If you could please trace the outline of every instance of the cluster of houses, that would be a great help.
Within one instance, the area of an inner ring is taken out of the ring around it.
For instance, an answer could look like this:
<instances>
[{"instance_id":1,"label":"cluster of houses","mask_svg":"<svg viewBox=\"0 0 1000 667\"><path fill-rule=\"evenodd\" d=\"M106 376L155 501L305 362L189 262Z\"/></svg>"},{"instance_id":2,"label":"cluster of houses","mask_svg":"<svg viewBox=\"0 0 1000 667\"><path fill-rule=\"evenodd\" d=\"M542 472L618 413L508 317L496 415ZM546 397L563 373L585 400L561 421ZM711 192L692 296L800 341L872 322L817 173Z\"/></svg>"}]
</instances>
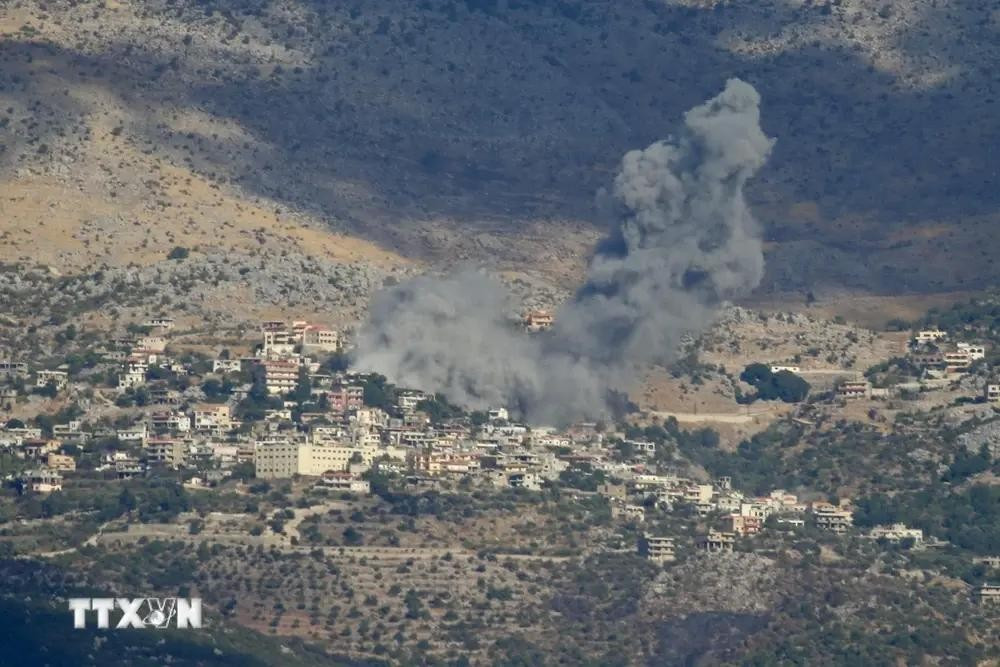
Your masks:
<instances>
[{"instance_id":1,"label":"cluster of houses","mask_svg":"<svg viewBox=\"0 0 1000 667\"><path fill-rule=\"evenodd\" d=\"M936 329L914 331L907 347L907 360L914 366L920 369L924 378L933 382L950 380L969 372L975 362L986 358L987 348L982 344L958 341L949 344L947 332ZM890 398L894 389L918 389L923 386L922 381L892 388L875 386L861 374L857 373L852 377L846 377L838 380L833 391L837 397L844 400ZM987 401L1000 405L1000 384L989 384L985 392ZM798 366L782 362L770 365L772 373L784 371L800 374L804 371Z\"/></svg>"},{"instance_id":2,"label":"cluster of houses","mask_svg":"<svg viewBox=\"0 0 1000 667\"><path fill-rule=\"evenodd\" d=\"M775 490L765 496L757 497L748 496L732 487L731 478L724 477L705 483L673 475L649 474L640 468L632 471L614 470L616 478L624 481L600 485L599 492L609 500L613 516L640 523L645 521L650 511L669 512L681 506L689 507L702 517L714 516L716 527L697 540L696 547L708 553L732 551L738 538L755 535L763 530L768 519L773 517L777 523L792 526L804 526L808 516L816 527L839 534L846 532L852 526L853 514L847 499L836 505L825 502L801 502L795 495L782 490ZM646 534L640 545L640 553L645 552L654 540L668 538ZM661 549L658 556L649 556L662 561L666 559L666 549Z\"/></svg>"},{"instance_id":3,"label":"cluster of houses","mask_svg":"<svg viewBox=\"0 0 1000 667\"><path fill-rule=\"evenodd\" d=\"M310 356L340 352L345 344L338 332L302 321L262 323L259 343L250 357L201 359L200 379L229 382L229 391L210 397L202 388L184 392L164 388L151 376L150 367L166 368L179 375L195 375L190 363L174 359L167 353L173 320L161 318L147 322L147 332L117 342L104 356L119 365L118 393L143 388L150 398L147 404L128 408L115 422L74 419L45 430L12 420L0 429L0 448L29 463L17 479L24 489L43 494L63 489L64 476L76 471L80 455L95 441L103 442L95 469L121 479L145 476L155 465L188 470L189 483L208 484L226 479L239 464L251 464L257 479L313 478L318 489L370 494L370 472L398 473L413 485L433 486L461 479L496 487L538 490L571 471L604 475L595 492L608 500L613 518L644 524L650 512L671 512L683 506L708 520L712 528L696 540L695 547L709 554L732 551L739 539L760 533L768 522L795 527L808 524L839 535L851 529L853 516L849 502L805 502L780 488L760 497L743 494L725 476L708 482L652 472L656 443L623 438L592 423L580 423L564 429L532 427L514 421L504 408L492 409L475 419L468 415L433 420L426 404L434 398L417 389L397 388L381 401L366 403L366 388L374 379L368 374L330 371ZM647 533L640 541L639 552L659 563L675 559L674 537ZM872 528L868 538L924 545L923 532L901 525ZM71 381L67 372L58 369L36 371L35 386L64 390ZM262 388L267 407L250 418L240 419L242 404ZM26 363L1 361L0 379L30 378ZM553 324L550 314L534 310L525 317L525 328L540 332ZM956 349L973 360L984 357L983 348L959 344ZM917 332L919 345L941 343L940 332ZM847 381L840 390L872 396L870 386L856 387ZM1000 385L990 385L990 399L1000 403ZM800 371L796 366L775 366L772 370Z\"/></svg>"},{"instance_id":4,"label":"cluster of houses","mask_svg":"<svg viewBox=\"0 0 1000 667\"><path fill-rule=\"evenodd\" d=\"M967 372L974 362L985 358L987 349L983 345L964 342L956 342L950 345L947 341L948 336L946 332L936 329L916 331L909 345L909 358L914 364L923 368L932 376L940 377Z\"/></svg>"}]
</instances>

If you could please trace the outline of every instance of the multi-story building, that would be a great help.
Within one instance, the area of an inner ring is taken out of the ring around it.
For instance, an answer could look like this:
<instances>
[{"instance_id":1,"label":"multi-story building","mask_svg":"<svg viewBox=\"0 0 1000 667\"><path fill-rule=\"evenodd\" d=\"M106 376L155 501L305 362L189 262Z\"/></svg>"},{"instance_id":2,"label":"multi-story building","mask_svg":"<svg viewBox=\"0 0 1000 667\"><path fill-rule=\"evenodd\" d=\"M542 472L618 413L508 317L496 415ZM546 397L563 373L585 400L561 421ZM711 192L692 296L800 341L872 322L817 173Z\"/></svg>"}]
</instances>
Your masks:
<instances>
[{"instance_id":1,"label":"multi-story building","mask_svg":"<svg viewBox=\"0 0 1000 667\"><path fill-rule=\"evenodd\" d=\"M242 362L238 359L215 359L213 362L213 373L240 373L242 366Z\"/></svg>"},{"instance_id":2,"label":"multi-story building","mask_svg":"<svg viewBox=\"0 0 1000 667\"><path fill-rule=\"evenodd\" d=\"M43 468L26 473L25 478L26 485L31 491L39 493L49 493L55 491L61 491L63 478L58 470Z\"/></svg>"},{"instance_id":3,"label":"multi-story building","mask_svg":"<svg viewBox=\"0 0 1000 667\"><path fill-rule=\"evenodd\" d=\"M296 342L295 336L285 323L280 321L271 321L262 323L261 332L263 345L262 350L262 356L268 359L285 357L293 354Z\"/></svg>"},{"instance_id":4,"label":"multi-story building","mask_svg":"<svg viewBox=\"0 0 1000 667\"><path fill-rule=\"evenodd\" d=\"M736 513L732 513L724 518L724 531L730 533L740 536L754 535L760 532L762 527L762 519L757 516L748 516Z\"/></svg>"},{"instance_id":5,"label":"multi-story building","mask_svg":"<svg viewBox=\"0 0 1000 667\"><path fill-rule=\"evenodd\" d=\"M946 332L936 329L930 330L922 330L917 332L913 338L918 342L923 343L934 342L945 339L948 336Z\"/></svg>"},{"instance_id":6,"label":"multi-story building","mask_svg":"<svg viewBox=\"0 0 1000 667\"><path fill-rule=\"evenodd\" d=\"M813 518L817 527L837 533L842 533L847 531L852 525L853 514L850 510L834 506L827 503L813 503L812 510Z\"/></svg>"},{"instance_id":7,"label":"multi-story building","mask_svg":"<svg viewBox=\"0 0 1000 667\"><path fill-rule=\"evenodd\" d=\"M947 352L943 355L943 359L946 372L951 373L958 373L968 371L972 361L972 358L967 350L954 350L956 351Z\"/></svg>"},{"instance_id":8,"label":"multi-story building","mask_svg":"<svg viewBox=\"0 0 1000 667\"><path fill-rule=\"evenodd\" d=\"M76 460L71 456L52 452L48 454L46 458L46 466L48 469L64 471L74 471L76 468Z\"/></svg>"},{"instance_id":9,"label":"multi-story building","mask_svg":"<svg viewBox=\"0 0 1000 667\"><path fill-rule=\"evenodd\" d=\"M956 349L958 352L965 353L970 361L975 361L985 358L986 352L985 346L982 345L960 342L956 344Z\"/></svg>"},{"instance_id":10,"label":"multi-story building","mask_svg":"<svg viewBox=\"0 0 1000 667\"><path fill-rule=\"evenodd\" d=\"M876 539L884 539L895 542L905 539L912 539L915 543L919 544L923 542L923 532L919 529L912 529L901 523L897 523L890 526L877 526L872 528L869 533L869 537Z\"/></svg>"},{"instance_id":11,"label":"multi-story building","mask_svg":"<svg viewBox=\"0 0 1000 667\"><path fill-rule=\"evenodd\" d=\"M840 383L837 387L837 395L842 398L848 399L863 398L869 397L871 393L871 385L868 381L859 379L853 380L846 380Z\"/></svg>"},{"instance_id":12,"label":"multi-story building","mask_svg":"<svg viewBox=\"0 0 1000 667\"><path fill-rule=\"evenodd\" d=\"M301 341L302 340L303 351L317 351L334 352L340 349L341 342L339 332L329 328L317 325L308 325L303 329Z\"/></svg>"},{"instance_id":13,"label":"multi-story building","mask_svg":"<svg viewBox=\"0 0 1000 667\"><path fill-rule=\"evenodd\" d=\"M286 361L266 361L262 362L265 372L265 380L268 393L280 395L288 393L294 390L298 383L299 367L297 363Z\"/></svg>"},{"instance_id":14,"label":"multi-story building","mask_svg":"<svg viewBox=\"0 0 1000 667\"><path fill-rule=\"evenodd\" d=\"M195 431L229 431L232 427L232 414L230 406L226 404L216 404L207 403L195 405L192 412L193 424Z\"/></svg>"},{"instance_id":15,"label":"multi-story building","mask_svg":"<svg viewBox=\"0 0 1000 667\"><path fill-rule=\"evenodd\" d=\"M182 440L151 438L147 442L144 448L146 455L146 460L151 463L156 463L171 466L179 466L185 463L186 446Z\"/></svg>"},{"instance_id":16,"label":"multi-story building","mask_svg":"<svg viewBox=\"0 0 1000 667\"><path fill-rule=\"evenodd\" d=\"M994 584L983 584L974 591L975 598L979 604L1000 604L1000 585Z\"/></svg>"},{"instance_id":17,"label":"multi-story building","mask_svg":"<svg viewBox=\"0 0 1000 667\"><path fill-rule=\"evenodd\" d=\"M353 460L369 466L381 453L377 447L354 447L339 445L327 445L287 442L259 443L255 448L255 465L257 478L286 478L294 475L319 476L329 471L345 471Z\"/></svg>"},{"instance_id":18,"label":"multi-story building","mask_svg":"<svg viewBox=\"0 0 1000 667\"><path fill-rule=\"evenodd\" d=\"M35 385L40 388L47 386L50 382L54 384L57 389L62 389L68 384L68 372L60 370L37 370Z\"/></svg>"},{"instance_id":19,"label":"multi-story building","mask_svg":"<svg viewBox=\"0 0 1000 667\"><path fill-rule=\"evenodd\" d=\"M646 534L639 540L639 554L655 562L660 563L672 562L676 559L674 539L670 537L656 536Z\"/></svg>"},{"instance_id":20,"label":"multi-story building","mask_svg":"<svg viewBox=\"0 0 1000 667\"><path fill-rule=\"evenodd\" d=\"M427 399L427 394L421 391L415 390L401 390L397 395L397 406L404 412L411 412L416 410L419 403Z\"/></svg>"},{"instance_id":21,"label":"multi-story building","mask_svg":"<svg viewBox=\"0 0 1000 667\"><path fill-rule=\"evenodd\" d=\"M342 414L361 409L364 405L364 391L363 387L354 385L339 385L332 388L326 393L330 411Z\"/></svg>"},{"instance_id":22,"label":"multi-story building","mask_svg":"<svg viewBox=\"0 0 1000 667\"><path fill-rule=\"evenodd\" d=\"M146 381L146 375L148 371L148 361L144 358L133 355L128 358L125 364L124 372L118 376L118 387L120 391L144 385Z\"/></svg>"},{"instance_id":23,"label":"multi-story building","mask_svg":"<svg viewBox=\"0 0 1000 667\"><path fill-rule=\"evenodd\" d=\"M154 431L159 432L170 432L185 433L191 430L191 419L185 414L179 411L155 412L150 418L150 422Z\"/></svg>"},{"instance_id":24,"label":"multi-story building","mask_svg":"<svg viewBox=\"0 0 1000 667\"><path fill-rule=\"evenodd\" d=\"M554 321L553 315L549 311L543 310L530 310L524 315L523 322L524 328L530 332L536 332L548 330L553 325Z\"/></svg>"},{"instance_id":25,"label":"multi-story building","mask_svg":"<svg viewBox=\"0 0 1000 667\"><path fill-rule=\"evenodd\" d=\"M733 551L735 544L735 536L730 533L725 533L718 531L710 530L707 535L701 538L696 544L697 548L705 551L709 553L715 553L727 551Z\"/></svg>"},{"instance_id":26,"label":"multi-story building","mask_svg":"<svg viewBox=\"0 0 1000 667\"><path fill-rule=\"evenodd\" d=\"M29 374L29 369L27 363L8 360L0 360L0 378L7 379L27 378Z\"/></svg>"},{"instance_id":27,"label":"multi-story building","mask_svg":"<svg viewBox=\"0 0 1000 667\"><path fill-rule=\"evenodd\" d=\"M333 490L338 490L356 493L369 494L371 491L370 482L362 479L352 473L339 471L332 471L323 474L317 485L318 487Z\"/></svg>"}]
</instances>

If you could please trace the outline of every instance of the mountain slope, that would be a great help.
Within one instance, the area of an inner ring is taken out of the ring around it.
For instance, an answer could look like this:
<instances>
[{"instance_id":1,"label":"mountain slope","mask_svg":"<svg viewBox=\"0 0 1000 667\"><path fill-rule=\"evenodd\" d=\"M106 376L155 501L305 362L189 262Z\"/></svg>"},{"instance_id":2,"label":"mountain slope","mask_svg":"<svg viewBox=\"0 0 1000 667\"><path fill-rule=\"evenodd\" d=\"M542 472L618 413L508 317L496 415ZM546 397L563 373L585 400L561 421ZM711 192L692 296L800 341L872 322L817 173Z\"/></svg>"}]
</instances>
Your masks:
<instances>
[{"instance_id":1,"label":"mountain slope","mask_svg":"<svg viewBox=\"0 0 1000 667\"><path fill-rule=\"evenodd\" d=\"M44 179L47 201L73 201L79 229L133 201L149 210L138 223L183 237L190 219L226 239L225 222L254 218L238 208L207 215L195 189L278 213L278 220L261 220L266 231L278 223L332 230L440 264L471 258L568 284L602 223L593 203L594 193L608 182L622 153L666 135L684 110L713 94L730 75L747 79L763 93L765 131L779 138L773 159L750 193L770 241L767 290L843 287L881 292L971 289L995 281L994 250L1000 180L990 153L1000 141L999 103L1000 15L988 2L762 2L515 0L316 2L254 1L10 2L0 12L3 68L0 77L0 198L6 219L18 193ZM35 211L14 218L12 236L48 219L44 201ZM7 259L33 255L8 237L0 250Z\"/></svg>"}]
</instances>

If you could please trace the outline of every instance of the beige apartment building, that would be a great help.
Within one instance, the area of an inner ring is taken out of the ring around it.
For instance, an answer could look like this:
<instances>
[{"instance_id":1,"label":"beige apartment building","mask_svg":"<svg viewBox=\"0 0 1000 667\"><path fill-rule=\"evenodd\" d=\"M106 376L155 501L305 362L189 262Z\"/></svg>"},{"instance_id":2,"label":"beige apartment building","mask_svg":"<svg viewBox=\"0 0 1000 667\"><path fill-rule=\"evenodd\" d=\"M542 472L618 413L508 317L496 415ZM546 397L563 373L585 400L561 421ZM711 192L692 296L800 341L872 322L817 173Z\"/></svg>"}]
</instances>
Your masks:
<instances>
[{"instance_id":1,"label":"beige apartment building","mask_svg":"<svg viewBox=\"0 0 1000 667\"><path fill-rule=\"evenodd\" d=\"M352 447L340 445L326 445L291 443L258 443L255 449L255 460L256 476L263 479L289 478L294 475L313 476L320 476L329 471L345 471L352 460L360 460L361 464L370 465L384 452L374 447Z\"/></svg>"}]
</instances>

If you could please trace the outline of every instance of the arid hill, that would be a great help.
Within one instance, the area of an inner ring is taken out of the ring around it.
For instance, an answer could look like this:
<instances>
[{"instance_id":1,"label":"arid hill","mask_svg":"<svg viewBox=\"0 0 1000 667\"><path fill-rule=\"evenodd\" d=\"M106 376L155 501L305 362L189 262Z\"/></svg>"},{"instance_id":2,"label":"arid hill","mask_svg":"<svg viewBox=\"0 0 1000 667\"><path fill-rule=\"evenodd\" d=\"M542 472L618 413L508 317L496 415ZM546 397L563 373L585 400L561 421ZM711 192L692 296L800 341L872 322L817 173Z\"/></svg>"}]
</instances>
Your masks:
<instances>
[{"instance_id":1,"label":"arid hill","mask_svg":"<svg viewBox=\"0 0 1000 667\"><path fill-rule=\"evenodd\" d=\"M616 3L580 0L371 0L347 2L247 0L12 0L0 8L0 260L38 260L63 272L161 260L175 244L201 251L246 252L254 245L343 261L403 266L405 257L442 265L471 259L561 287L572 282L602 225L593 196L610 178L622 153L667 135L683 111L711 95L732 75L750 81L763 95L765 131L779 139L772 161L750 190L769 242L769 271L763 291L782 292L841 288L886 293L974 289L995 282L1000 181L994 154L1000 142L1000 10L986 0L884 2L873 0L726 2L674 0Z\"/></svg>"}]
</instances>

